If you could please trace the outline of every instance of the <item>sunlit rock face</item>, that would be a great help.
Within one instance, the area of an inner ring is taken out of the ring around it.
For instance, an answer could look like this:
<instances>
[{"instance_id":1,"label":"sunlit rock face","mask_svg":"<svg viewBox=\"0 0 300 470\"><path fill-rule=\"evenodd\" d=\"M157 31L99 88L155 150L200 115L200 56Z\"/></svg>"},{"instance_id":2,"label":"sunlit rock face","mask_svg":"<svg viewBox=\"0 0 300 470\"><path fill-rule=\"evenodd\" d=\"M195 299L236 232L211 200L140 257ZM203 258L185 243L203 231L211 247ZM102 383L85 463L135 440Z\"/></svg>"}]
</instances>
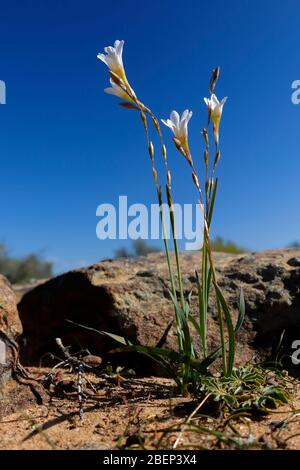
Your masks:
<instances>
[{"instance_id":1,"label":"sunlit rock face","mask_svg":"<svg viewBox=\"0 0 300 470\"><path fill-rule=\"evenodd\" d=\"M13 345L15 340L22 333L22 327L17 308L17 303L15 294L11 285L7 279L4 276L0 275L0 394L1 392L1 387L6 380L10 377L15 356L14 346Z\"/></svg>"},{"instance_id":2,"label":"sunlit rock face","mask_svg":"<svg viewBox=\"0 0 300 470\"><path fill-rule=\"evenodd\" d=\"M109 260L56 277L26 293L19 304L19 311L24 333L20 336L21 359L24 364L38 364L45 353L56 352L55 337L62 337L64 345L70 345L74 352L86 348L93 354L106 357L108 352L116 346L113 342L97 334L72 325L66 321L68 319L81 324L121 335L136 343L153 346L157 345L174 315L172 303L169 297L169 287L167 268L164 255L160 253L154 253L145 257L117 260ZM271 250L265 252L236 255L221 253L214 254L219 284L228 302L234 321L237 315L239 291L243 288L246 305L246 317L243 327L239 333L236 360L238 364L267 357L278 344L281 334L285 330L282 345L287 354L292 354L292 342L300 338L300 250ZM198 252L182 253L181 262L186 294L192 291L191 300L191 312L196 318L198 314L195 270L201 270ZM219 336L213 292L210 302L209 338L208 342L211 349L219 345ZM165 340L164 346L176 350L177 340L173 325ZM136 368L144 368L148 367L144 359L139 356L134 358ZM118 362L122 361L122 356L118 356Z\"/></svg>"}]
</instances>

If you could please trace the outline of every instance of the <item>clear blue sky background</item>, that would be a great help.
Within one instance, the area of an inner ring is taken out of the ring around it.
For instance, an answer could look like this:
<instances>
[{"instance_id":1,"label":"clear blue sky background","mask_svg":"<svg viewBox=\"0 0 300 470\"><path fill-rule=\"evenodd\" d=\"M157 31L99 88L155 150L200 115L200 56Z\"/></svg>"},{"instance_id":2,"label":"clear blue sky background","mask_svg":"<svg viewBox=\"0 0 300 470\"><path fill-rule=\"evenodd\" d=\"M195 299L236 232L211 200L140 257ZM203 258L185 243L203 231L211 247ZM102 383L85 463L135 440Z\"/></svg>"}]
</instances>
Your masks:
<instances>
[{"instance_id":1,"label":"clear blue sky background","mask_svg":"<svg viewBox=\"0 0 300 470\"><path fill-rule=\"evenodd\" d=\"M0 0L0 78L7 84L7 104L0 107L0 165L1 173L0 196L0 239L6 242L13 255L24 255L34 250L53 260L57 271L111 257L120 242L99 241L95 234L97 205L103 202L117 202L119 194L127 194L130 202L155 202L152 180L140 122L135 113L124 110L117 105L118 100L103 93L108 81L106 66L96 59L96 54L116 39L125 39L125 62L128 76L139 95L162 117L167 117L173 108L183 111L187 107L194 111L190 129L193 151L200 150L199 131L205 122L205 107L203 102L211 69L219 64L223 70L216 94L229 97L224 109L221 133L222 159L220 166L221 180L214 232L255 250L283 246L300 237L299 185L300 163L299 149L300 107L291 103L291 82L300 78L299 31L300 4L298 0L218 0L212 2L197 0L174 0L58 1ZM193 202L195 195L185 161L173 150L171 155L176 201ZM166 129L167 142L171 142L170 135Z\"/></svg>"}]
</instances>

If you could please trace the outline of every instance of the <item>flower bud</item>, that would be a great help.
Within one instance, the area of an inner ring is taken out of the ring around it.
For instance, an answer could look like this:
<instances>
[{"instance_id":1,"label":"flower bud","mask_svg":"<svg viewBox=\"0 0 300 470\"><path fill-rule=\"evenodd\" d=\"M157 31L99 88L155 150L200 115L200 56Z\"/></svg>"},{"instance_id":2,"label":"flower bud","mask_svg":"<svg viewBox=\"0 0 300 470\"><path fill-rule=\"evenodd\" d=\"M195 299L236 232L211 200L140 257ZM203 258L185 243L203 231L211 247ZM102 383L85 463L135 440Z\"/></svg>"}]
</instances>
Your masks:
<instances>
[{"instance_id":1,"label":"flower bud","mask_svg":"<svg viewBox=\"0 0 300 470\"><path fill-rule=\"evenodd\" d=\"M154 147L152 141L149 142L148 151L151 159L155 158L154 157Z\"/></svg>"}]
</instances>

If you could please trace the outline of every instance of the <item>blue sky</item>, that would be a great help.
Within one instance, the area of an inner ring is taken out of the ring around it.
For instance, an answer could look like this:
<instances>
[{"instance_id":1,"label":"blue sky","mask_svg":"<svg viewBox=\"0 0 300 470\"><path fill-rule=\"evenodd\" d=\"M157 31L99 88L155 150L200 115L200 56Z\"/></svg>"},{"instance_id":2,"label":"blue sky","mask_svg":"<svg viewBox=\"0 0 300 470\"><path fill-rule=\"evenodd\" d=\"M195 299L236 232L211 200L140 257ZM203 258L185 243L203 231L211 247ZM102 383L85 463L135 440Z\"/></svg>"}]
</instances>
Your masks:
<instances>
[{"instance_id":1,"label":"blue sky","mask_svg":"<svg viewBox=\"0 0 300 470\"><path fill-rule=\"evenodd\" d=\"M118 100L103 93L108 81L107 70L95 55L116 39L125 39L124 61L129 79L140 97L162 118L167 117L173 108L181 112L187 107L195 112L190 123L190 138L195 161L202 161L202 144L198 135L205 122L206 112L202 97L207 95L207 85L212 68L220 64L222 71L216 94L228 97L221 126L222 158L219 171L220 181L214 232L254 250L284 246L300 237L299 184L300 165L299 150L300 107L291 103L291 83L300 78L299 31L299 2L295 0L220 0L205 2L200 0L104 1L57 1L1 0L0 57L0 79L7 83L7 105L0 105L0 162L1 174L0 197L0 239L6 243L14 255L21 256L33 251L41 253L45 258L54 260L57 272L112 256L120 241L101 241L96 238L96 207L103 202L116 203L120 194L128 195L129 203L140 202L147 204L155 201L152 179L140 121L135 114L117 106ZM175 199L179 202L194 202L195 194L185 162L171 147L169 153L173 174ZM166 128L166 142L171 145L171 136Z\"/></svg>"}]
</instances>

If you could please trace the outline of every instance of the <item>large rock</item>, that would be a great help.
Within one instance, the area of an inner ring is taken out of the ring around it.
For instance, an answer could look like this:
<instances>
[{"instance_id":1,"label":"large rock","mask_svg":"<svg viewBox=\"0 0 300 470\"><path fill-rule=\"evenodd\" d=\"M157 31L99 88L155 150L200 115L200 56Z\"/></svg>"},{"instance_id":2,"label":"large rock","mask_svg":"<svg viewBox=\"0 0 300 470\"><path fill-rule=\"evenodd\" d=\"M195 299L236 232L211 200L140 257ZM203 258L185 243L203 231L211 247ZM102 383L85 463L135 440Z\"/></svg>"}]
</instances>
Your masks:
<instances>
[{"instance_id":1,"label":"large rock","mask_svg":"<svg viewBox=\"0 0 300 470\"><path fill-rule=\"evenodd\" d=\"M153 346L157 344L174 314L168 291L169 285L165 259L163 254L159 253L135 259L106 261L61 275L39 286L25 294L19 305L20 316L23 326L23 333L20 340L22 360L24 364L37 364L47 352L56 352L55 337L61 337L65 345L71 345L74 350L88 348L91 353L103 355L115 345L103 337L69 324L67 319L89 326L125 336L133 342ZM270 348L278 343L281 333L285 329L286 347L290 348L292 339L300 339L300 250L274 250L261 253L237 255L214 253L219 283L223 289L234 317L236 317L239 291L243 287L246 303L246 320L240 334L237 355L238 362L243 362L252 358L254 354L262 358ZM197 316L197 293L195 287L195 269L200 270L200 253L182 253L181 261L185 288L187 293L192 289L191 311ZM218 330L215 318L215 306L213 298L210 307L211 313L209 343L212 348L218 344ZM168 348L176 348L176 334L172 326L165 343Z\"/></svg>"},{"instance_id":2,"label":"large rock","mask_svg":"<svg viewBox=\"0 0 300 470\"><path fill-rule=\"evenodd\" d=\"M22 325L19 316L17 308L16 296L12 287L8 280L4 276L0 274L0 330L7 334L12 338L14 338L22 333Z\"/></svg>"},{"instance_id":3,"label":"large rock","mask_svg":"<svg viewBox=\"0 0 300 470\"><path fill-rule=\"evenodd\" d=\"M13 345L16 337L22 333L22 326L19 318L15 294L8 280L0 274L0 393L1 391L1 386L10 376L15 356L16 351Z\"/></svg>"}]
</instances>

